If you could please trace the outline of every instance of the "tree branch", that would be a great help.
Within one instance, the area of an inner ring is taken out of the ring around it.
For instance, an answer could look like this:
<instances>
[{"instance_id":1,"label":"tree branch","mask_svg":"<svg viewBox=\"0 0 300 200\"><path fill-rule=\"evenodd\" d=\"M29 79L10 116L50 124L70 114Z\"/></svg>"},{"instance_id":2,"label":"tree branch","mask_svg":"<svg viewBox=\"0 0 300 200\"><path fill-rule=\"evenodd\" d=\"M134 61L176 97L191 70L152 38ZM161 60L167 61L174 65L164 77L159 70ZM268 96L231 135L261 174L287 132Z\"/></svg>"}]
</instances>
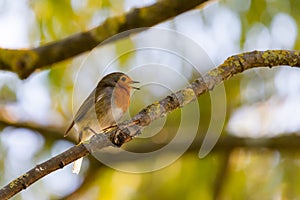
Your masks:
<instances>
[{"instance_id":1,"label":"tree branch","mask_svg":"<svg viewBox=\"0 0 300 200\"><path fill-rule=\"evenodd\" d=\"M54 171L61 168L70 163L90 153L109 146L120 146L124 143L129 141L134 137L141 133L142 128L149 125L153 121L167 114L176 109L196 100L196 97L210 90L223 81L228 79L234 75L242 72L248 69L265 66L272 67L283 65L287 65L291 66L300 67L300 51L276 50L269 50L267 51L256 51L235 55L230 57L221 65L205 74L204 76L197 79L184 89L170 95L161 100L146 107L130 120L121 123L104 134L98 134L93 136L89 141L80 144L39 165L13 181L0 190L0 199L7 199L29 186L41 178ZM299 147L300 139L290 141L289 145L297 144L297 148ZM245 143L246 146L252 143Z\"/></svg>"},{"instance_id":2,"label":"tree branch","mask_svg":"<svg viewBox=\"0 0 300 200\"><path fill-rule=\"evenodd\" d=\"M51 126L52 125L46 126L33 122L16 122L0 119L0 127L5 127L12 126L10 127L20 128L29 129L33 131L36 131L40 133L44 134L44 136L50 137L54 139L57 139L62 137L63 127Z\"/></svg>"},{"instance_id":3,"label":"tree branch","mask_svg":"<svg viewBox=\"0 0 300 200\"><path fill-rule=\"evenodd\" d=\"M54 139L58 139L62 137L65 126L53 125L43 125L36 122L30 120L24 121L20 120L20 117L18 117L13 114L11 114L11 110L5 106L1 106L0 109L0 128L9 127L19 128L23 128L38 132L49 139L51 138ZM67 138L74 142L76 141L75 137L73 138Z\"/></svg>"},{"instance_id":4,"label":"tree branch","mask_svg":"<svg viewBox=\"0 0 300 200\"><path fill-rule=\"evenodd\" d=\"M104 21L101 25L90 30L90 31L78 33L59 41L50 43L40 47L24 50L0 49L0 69L14 72L18 74L21 79L26 78L37 69L39 69L75 56L92 49L105 41L105 43L114 41L126 37L131 34L143 31L145 29L136 29L138 28L147 28L155 25L189 10L191 9L208 0L191 0L187 1L177 0L162 0L152 5L141 8L136 8L123 15L109 18ZM128 30L128 32L112 39L109 38ZM105 40L110 39L109 41Z\"/></svg>"}]
</instances>

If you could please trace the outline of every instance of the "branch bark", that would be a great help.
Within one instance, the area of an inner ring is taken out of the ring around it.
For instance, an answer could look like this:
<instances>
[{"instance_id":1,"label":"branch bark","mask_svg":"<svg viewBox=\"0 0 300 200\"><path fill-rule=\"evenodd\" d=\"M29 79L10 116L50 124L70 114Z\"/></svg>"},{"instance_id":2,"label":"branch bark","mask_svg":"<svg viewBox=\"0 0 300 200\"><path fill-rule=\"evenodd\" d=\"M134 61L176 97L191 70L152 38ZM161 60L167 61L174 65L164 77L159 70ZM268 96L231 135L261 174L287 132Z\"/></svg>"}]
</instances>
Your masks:
<instances>
[{"instance_id":1,"label":"branch bark","mask_svg":"<svg viewBox=\"0 0 300 200\"><path fill-rule=\"evenodd\" d=\"M0 69L14 72L18 74L20 78L25 79L36 70L67 59L75 56L92 49L98 45L102 45L128 36L128 35L142 31L149 27L153 26L166 20L172 18L197 6L207 1L208 0L191 0L187 1L177 0L161 0L154 4L146 7L133 9L129 12L119 16L108 18L100 25L88 31L75 34L59 41L50 43L40 47L24 50L0 49ZM111 39L110 38L125 31L129 31ZM145 28L143 29L136 29L138 28Z\"/></svg>"},{"instance_id":2,"label":"branch bark","mask_svg":"<svg viewBox=\"0 0 300 200\"><path fill-rule=\"evenodd\" d=\"M121 146L122 144L131 140L140 133L143 128L147 126L153 121L169 113L174 110L187 104L193 101L202 94L212 89L223 81L228 79L234 75L242 72L245 70L257 67L273 67L282 65L286 65L300 67L300 51L278 50L270 50L266 51L255 51L232 56L225 60L225 62L216 68L206 73L204 76L197 79L184 89L170 95L161 100L146 107L130 120L121 123L104 134L98 134L93 136L89 141L80 144L39 165L13 181L0 190L0 199L7 199L13 196L17 193L26 188L41 178L54 171L63 167L79 158L87 155L90 153L109 146ZM296 142L300 140L294 140L289 145Z\"/></svg>"}]
</instances>

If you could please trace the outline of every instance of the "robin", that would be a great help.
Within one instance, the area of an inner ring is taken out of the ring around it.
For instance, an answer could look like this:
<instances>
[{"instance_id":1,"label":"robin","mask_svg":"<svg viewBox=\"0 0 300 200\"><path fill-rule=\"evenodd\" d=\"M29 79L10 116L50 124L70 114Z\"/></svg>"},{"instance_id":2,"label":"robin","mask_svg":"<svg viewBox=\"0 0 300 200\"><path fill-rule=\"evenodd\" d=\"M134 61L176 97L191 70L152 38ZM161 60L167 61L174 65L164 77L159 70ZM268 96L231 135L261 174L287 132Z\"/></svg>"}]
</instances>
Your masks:
<instances>
[{"instance_id":1,"label":"robin","mask_svg":"<svg viewBox=\"0 0 300 200\"><path fill-rule=\"evenodd\" d=\"M131 85L140 82L133 81L130 77L123 73L119 72L114 72L103 77L96 87L82 104L76 114L72 122L65 132L63 136L67 136L69 132L75 124L76 131L79 132L79 143L90 139L93 134L100 131L112 126L116 125L116 123L126 112L129 106L130 102L130 95L131 89L140 89ZM74 162L73 168L72 172L78 174L80 170L83 157Z\"/></svg>"}]
</instances>

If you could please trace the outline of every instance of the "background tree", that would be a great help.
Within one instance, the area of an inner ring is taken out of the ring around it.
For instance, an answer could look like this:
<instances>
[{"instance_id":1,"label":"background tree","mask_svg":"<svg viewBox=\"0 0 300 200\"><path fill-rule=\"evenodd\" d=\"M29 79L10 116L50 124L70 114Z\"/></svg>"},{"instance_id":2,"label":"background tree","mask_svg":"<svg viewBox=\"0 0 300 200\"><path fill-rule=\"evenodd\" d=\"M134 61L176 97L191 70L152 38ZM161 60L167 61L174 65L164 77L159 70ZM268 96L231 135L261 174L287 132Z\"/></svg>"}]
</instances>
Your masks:
<instances>
[{"instance_id":1,"label":"background tree","mask_svg":"<svg viewBox=\"0 0 300 200\"><path fill-rule=\"evenodd\" d=\"M158 29L146 31L100 47L91 52L56 64L47 70L36 72L25 80L21 80L13 73L5 72L1 73L1 97L3 103L1 114L2 131L1 136L1 177L0 181L3 185L20 175L38 163L72 146L75 139L66 140L62 135L66 124L72 117L72 101L78 106L87 95L103 73L113 70L131 71L141 82L148 83L154 80L164 85L145 85L140 93L134 94L134 106L130 109L131 116L145 106L185 86L187 82L178 80L180 74L190 82L199 76L199 72L205 72L221 63L230 55L244 51L274 49L298 49L298 30L299 16L297 1L281 1L227 1L219 3L211 3L207 7L191 11L158 25L156 28L167 28L168 31ZM206 133L210 123L212 101L208 93L198 99L201 119L198 125L198 132L193 144L182 157L163 169L149 173L135 174L120 172L102 165L91 156L85 165L84 172L78 176L72 175L69 167L54 173L33 185L25 191L17 195L16 199L66 198L71 199L85 198L92 199L119 199L178 198L183 197L191 199L202 197L206 199L221 198L293 198L298 196L299 177L297 171L299 156L295 147L291 142L297 140L297 136L287 136L299 130L297 115L298 69L279 68L277 69L255 69L233 78L225 83L227 104L226 121L222 134L227 139L220 140L224 146L217 146L212 153L200 160L198 156L201 140ZM1 5L3 12L0 42L3 48L19 48L39 46L53 41L57 41L74 33L84 31L96 26L108 17L123 13L134 7L141 7L155 2L101 1L58 1L41 0L15 4L6 0ZM133 141L124 147L130 151L149 152L161 148L175 136L184 111L177 110L144 131L143 137ZM180 51L181 57L157 50L161 45L167 50ZM149 46L156 47L145 53L139 51L131 52L132 49L145 48ZM119 165L138 166L137 162L122 160ZM166 159L169 155L162 155L156 160L151 160L151 164ZM190 65L181 58L186 58L196 65ZM205 50L212 62L205 56L200 47ZM164 66L172 66L172 75ZM153 128L162 128L153 136ZM231 136L246 138L244 144L237 138ZM139 71L132 69L146 63ZM277 141L272 138L282 136ZM258 142L248 138L258 138ZM181 34L175 33L169 30L175 30ZM72 100L72 91L75 95ZM185 132L190 132L186 127Z\"/></svg>"}]
</instances>

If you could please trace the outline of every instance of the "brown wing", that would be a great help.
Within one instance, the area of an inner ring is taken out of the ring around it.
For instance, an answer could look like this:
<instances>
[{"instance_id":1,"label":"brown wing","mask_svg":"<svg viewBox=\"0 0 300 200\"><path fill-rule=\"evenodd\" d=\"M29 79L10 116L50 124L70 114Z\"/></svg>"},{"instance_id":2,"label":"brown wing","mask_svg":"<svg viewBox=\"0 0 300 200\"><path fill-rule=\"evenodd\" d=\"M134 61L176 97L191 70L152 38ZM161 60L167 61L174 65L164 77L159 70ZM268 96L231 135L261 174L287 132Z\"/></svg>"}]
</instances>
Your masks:
<instances>
[{"instance_id":1,"label":"brown wing","mask_svg":"<svg viewBox=\"0 0 300 200\"><path fill-rule=\"evenodd\" d=\"M71 123L64 133L64 137L66 137L67 136L69 132L72 128L74 125L74 121L71 122Z\"/></svg>"},{"instance_id":2,"label":"brown wing","mask_svg":"<svg viewBox=\"0 0 300 200\"><path fill-rule=\"evenodd\" d=\"M74 118L70 125L69 126L66 130L64 134L64 137L68 135L69 131L71 130L75 123L76 122L81 120L85 115L90 108L94 105L95 93L95 89L94 89L82 104L76 113Z\"/></svg>"},{"instance_id":3,"label":"brown wing","mask_svg":"<svg viewBox=\"0 0 300 200\"><path fill-rule=\"evenodd\" d=\"M116 123L112 115L111 106L112 101L111 96L112 98L113 88L111 87L107 87L101 91L98 91L95 93L100 97L96 99L94 106L95 106L95 110L99 125L103 128L109 126Z\"/></svg>"},{"instance_id":4,"label":"brown wing","mask_svg":"<svg viewBox=\"0 0 300 200\"><path fill-rule=\"evenodd\" d=\"M113 87L106 87L106 88L96 92L96 89L94 89L84 102L82 104L75 115L75 116L72 122L65 132L63 136L67 136L70 130L71 130L75 123L83 119L89 110L95 106L94 108L100 127L107 127L112 125L116 123L112 115L111 108L111 95L113 91Z\"/></svg>"}]
</instances>

